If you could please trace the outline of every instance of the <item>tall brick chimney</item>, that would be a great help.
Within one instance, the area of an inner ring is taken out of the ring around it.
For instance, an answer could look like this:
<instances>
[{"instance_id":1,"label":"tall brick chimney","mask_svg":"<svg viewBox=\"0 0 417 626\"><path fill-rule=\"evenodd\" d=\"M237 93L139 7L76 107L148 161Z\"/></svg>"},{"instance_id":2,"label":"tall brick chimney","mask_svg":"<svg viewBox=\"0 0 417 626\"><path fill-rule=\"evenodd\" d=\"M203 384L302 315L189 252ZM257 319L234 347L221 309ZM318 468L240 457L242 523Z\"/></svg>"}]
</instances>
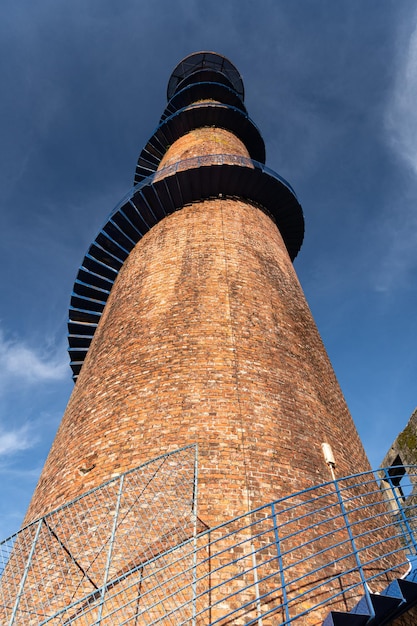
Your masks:
<instances>
[{"instance_id":1,"label":"tall brick chimney","mask_svg":"<svg viewBox=\"0 0 417 626\"><path fill-rule=\"evenodd\" d=\"M168 84L168 104L155 131L139 157L133 190L114 211L86 255L76 278L71 304L69 327L70 352L76 384L32 500L26 521L36 518L105 481L156 456L193 442L199 445L199 517L209 526L285 495L331 479L320 445L325 441L332 446L340 476L369 469L368 462L291 262L302 244L304 225L301 207L290 184L266 167L263 138L245 110L243 82L237 70L226 58L208 51L187 56L175 69Z\"/></svg>"},{"instance_id":2,"label":"tall brick chimney","mask_svg":"<svg viewBox=\"0 0 417 626\"><path fill-rule=\"evenodd\" d=\"M157 127L139 157L133 188L114 210L86 254L76 278L69 316L69 351L76 384L27 513L25 527L2 546L5 555L0 584L0 621L10 625L69 624L90 626L122 624L256 625L273 626L279 623L318 626L331 608L335 611L325 625L376 623L374 605L386 617L402 600L369 593L380 590L393 577L404 573L403 547L409 540L406 519L400 529L386 511L378 482L370 475L368 462L293 267L305 231L302 210L291 185L266 167L263 138L245 110L243 83L235 67L224 57L208 51L187 56L175 69L168 84L168 103ZM369 612L361 616L363 605L346 618L347 613L363 595ZM192 448L198 448L198 481ZM185 461L181 467L172 460L182 454ZM350 474L365 472L362 482Z\"/></svg>"}]
</instances>

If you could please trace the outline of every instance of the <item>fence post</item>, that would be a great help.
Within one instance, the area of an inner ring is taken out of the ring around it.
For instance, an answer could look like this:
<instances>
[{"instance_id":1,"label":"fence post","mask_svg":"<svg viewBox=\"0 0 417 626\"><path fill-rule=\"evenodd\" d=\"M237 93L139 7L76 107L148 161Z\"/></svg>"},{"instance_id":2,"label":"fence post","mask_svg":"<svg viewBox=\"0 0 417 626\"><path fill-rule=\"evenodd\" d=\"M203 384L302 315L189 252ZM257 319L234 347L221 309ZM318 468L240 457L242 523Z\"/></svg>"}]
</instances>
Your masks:
<instances>
[{"instance_id":1,"label":"fence post","mask_svg":"<svg viewBox=\"0 0 417 626\"><path fill-rule=\"evenodd\" d=\"M120 478L119 488L118 492L116 505L113 523L112 530L109 542L109 546L106 565L102 587L101 592L101 598L98 615L96 623L99 626L101 622L105 596L108 579L109 571L111 563L115 535L117 528L118 518L123 487L124 481L124 474Z\"/></svg>"},{"instance_id":2,"label":"fence post","mask_svg":"<svg viewBox=\"0 0 417 626\"><path fill-rule=\"evenodd\" d=\"M35 534L25 567L19 586L19 588L9 624L9 626L13 626L21 598L22 597L25 584L28 574L32 559L43 522L43 517L38 521ZM20 532L27 532L27 529Z\"/></svg>"},{"instance_id":3,"label":"fence post","mask_svg":"<svg viewBox=\"0 0 417 626\"><path fill-rule=\"evenodd\" d=\"M284 573L284 569L281 548L279 536L278 527L276 518L275 503L271 503L271 508L273 524L276 547L277 547L278 561L279 570L281 581L283 603L285 615L285 621L283 626L290 623L290 618L287 593L285 580Z\"/></svg>"},{"instance_id":4,"label":"fence post","mask_svg":"<svg viewBox=\"0 0 417 626\"><path fill-rule=\"evenodd\" d=\"M197 622L197 565L198 561L197 554L198 547L197 543L198 517L197 503L198 491L198 444L195 445L194 468L193 489L192 512L194 518L193 541L193 558L192 591L192 625L196 626Z\"/></svg>"},{"instance_id":5,"label":"fence post","mask_svg":"<svg viewBox=\"0 0 417 626\"><path fill-rule=\"evenodd\" d=\"M366 600L370 614L370 619L375 616L375 611L371 600L370 593L360 558L359 551L356 546L355 538L352 532L348 517L348 514L345 507L343 497L339 486L338 481L335 477L333 481L338 500L338 502L349 538L355 560L360 577Z\"/></svg>"}]
</instances>

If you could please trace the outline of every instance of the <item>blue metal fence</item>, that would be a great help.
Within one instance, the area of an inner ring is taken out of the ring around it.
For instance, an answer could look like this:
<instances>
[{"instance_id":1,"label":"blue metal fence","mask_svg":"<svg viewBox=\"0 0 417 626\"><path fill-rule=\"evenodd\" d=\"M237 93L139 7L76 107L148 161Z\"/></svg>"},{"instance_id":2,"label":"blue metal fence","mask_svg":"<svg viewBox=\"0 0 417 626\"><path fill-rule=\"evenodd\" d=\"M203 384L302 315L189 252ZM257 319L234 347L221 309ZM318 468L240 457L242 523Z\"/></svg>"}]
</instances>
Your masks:
<instances>
[{"instance_id":1,"label":"blue metal fence","mask_svg":"<svg viewBox=\"0 0 417 626\"><path fill-rule=\"evenodd\" d=\"M26 527L0 544L0 615L2 624L70 624L74 625L173 624L213 625L218 624L321 624L329 610L349 611L361 597L367 599L372 616L371 594L380 591L393 579L409 576L416 549L417 510L414 486L417 481L417 466L406 466L403 480L409 487L399 490L391 468L340 478L275 501L213 528L203 530L195 511L196 482L195 449L191 447L160 458L112 481Z\"/></svg>"}]
</instances>

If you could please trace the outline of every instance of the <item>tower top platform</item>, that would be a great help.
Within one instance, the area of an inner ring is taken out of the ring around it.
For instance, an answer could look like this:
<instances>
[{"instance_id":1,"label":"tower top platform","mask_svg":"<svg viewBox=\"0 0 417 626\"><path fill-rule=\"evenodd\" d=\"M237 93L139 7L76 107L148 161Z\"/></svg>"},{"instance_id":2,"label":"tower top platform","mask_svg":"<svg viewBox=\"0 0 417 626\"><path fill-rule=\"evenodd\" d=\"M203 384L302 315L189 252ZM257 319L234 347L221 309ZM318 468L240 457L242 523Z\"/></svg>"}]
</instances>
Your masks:
<instances>
[{"instance_id":1,"label":"tower top platform","mask_svg":"<svg viewBox=\"0 0 417 626\"><path fill-rule=\"evenodd\" d=\"M223 76L237 93L243 102L244 98L244 87L242 79L239 72L233 64L225 57L217 53L208 51L200 51L189 55L179 62L172 73L168 83L167 94L167 99L170 100L176 92L188 83L187 79L194 74L200 74L199 79L206 73L215 73Z\"/></svg>"}]
</instances>

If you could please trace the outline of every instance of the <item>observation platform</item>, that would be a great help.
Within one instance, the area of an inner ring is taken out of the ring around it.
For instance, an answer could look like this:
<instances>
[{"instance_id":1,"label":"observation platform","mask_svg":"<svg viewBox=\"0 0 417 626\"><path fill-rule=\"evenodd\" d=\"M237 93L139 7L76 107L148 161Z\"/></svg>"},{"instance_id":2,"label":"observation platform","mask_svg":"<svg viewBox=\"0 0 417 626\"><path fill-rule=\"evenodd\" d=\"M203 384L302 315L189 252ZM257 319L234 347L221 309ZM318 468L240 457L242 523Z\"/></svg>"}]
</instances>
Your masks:
<instances>
[{"instance_id":1,"label":"observation platform","mask_svg":"<svg viewBox=\"0 0 417 626\"><path fill-rule=\"evenodd\" d=\"M187 56L179 62L173 71L170 78L167 89L167 99L169 100L190 81L196 82L196 73L199 78L203 72L211 76L221 77L227 81L233 89L239 96L242 101L244 100L244 85L240 73L230 60L220 54L210 51L200 51Z\"/></svg>"}]
</instances>

